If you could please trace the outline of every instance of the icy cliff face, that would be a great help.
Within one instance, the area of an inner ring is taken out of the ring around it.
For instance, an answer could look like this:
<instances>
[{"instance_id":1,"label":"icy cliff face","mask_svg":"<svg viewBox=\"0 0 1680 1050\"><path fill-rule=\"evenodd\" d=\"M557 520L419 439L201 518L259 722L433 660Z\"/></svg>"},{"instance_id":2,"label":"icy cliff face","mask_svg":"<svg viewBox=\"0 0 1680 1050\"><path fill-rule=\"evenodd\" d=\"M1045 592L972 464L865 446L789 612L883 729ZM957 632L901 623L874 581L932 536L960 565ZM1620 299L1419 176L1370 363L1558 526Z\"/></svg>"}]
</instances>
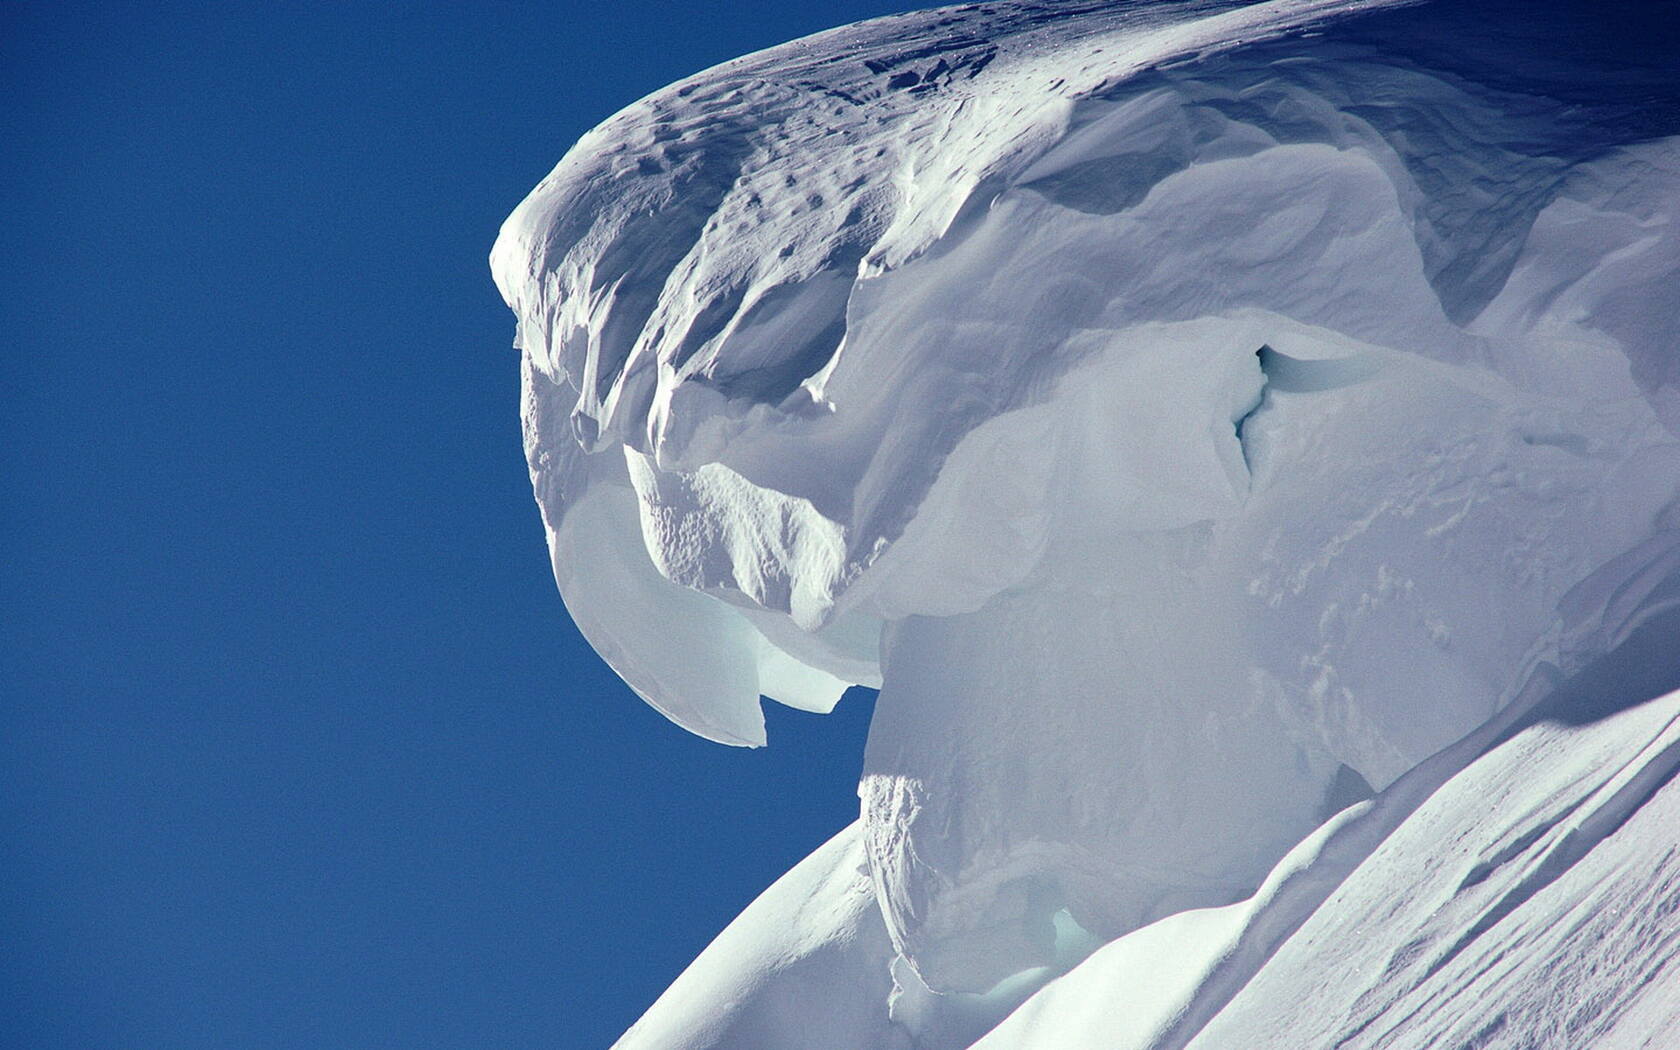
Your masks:
<instances>
[{"instance_id":1,"label":"icy cliff face","mask_svg":"<svg viewBox=\"0 0 1680 1050\"><path fill-rule=\"evenodd\" d=\"M491 264L519 323L526 447L562 593L580 629L641 696L689 730L729 744L764 744L760 696L823 711L853 682L881 688L865 762L860 821L749 908L624 1041L625 1047L957 1047L1059 1046L1280 1046L1310 1018L1326 1045L1437 1045L1440 1037L1534 1046L1563 992L1512 969L1491 1005L1467 1006L1525 929L1615 883L1563 877L1591 856L1621 868L1636 947L1607 964L1644 979L1675 929L1658 906L1672 834L1648 858L1596 848L1660 792L1675 762L1659 694L1680 684L1680 569L1680 51L1635 10L1612 25L1587 4L1278 0L1268 3L996 3L885 18L748 56L651 95L586 136L506 222ZM1613 992L1596 995L1571 1030L1675 1022L1674 1001ZM1332 947L1359 927L1368 958ZM1503 790L1517 813L1477 811Z\"/></svg>"}]
</instances>

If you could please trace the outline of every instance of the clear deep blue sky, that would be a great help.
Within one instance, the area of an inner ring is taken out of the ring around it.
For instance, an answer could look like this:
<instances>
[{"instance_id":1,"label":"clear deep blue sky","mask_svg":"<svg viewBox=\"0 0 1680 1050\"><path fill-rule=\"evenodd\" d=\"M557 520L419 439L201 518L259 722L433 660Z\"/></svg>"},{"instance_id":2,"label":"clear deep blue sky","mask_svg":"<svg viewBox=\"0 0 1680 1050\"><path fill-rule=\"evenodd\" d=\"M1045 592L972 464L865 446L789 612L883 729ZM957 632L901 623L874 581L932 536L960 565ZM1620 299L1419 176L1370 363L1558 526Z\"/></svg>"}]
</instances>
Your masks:
<instances>
[{"instance_id":1,"label":"clear deep blue sky","mask_svg":"<svg viewBox=\"0 0 1680 1050\"><path fill-rule=\"evenodd\" d=\"M757 891L852 818L869 698L856 692L827 720L771 707L771 748L744 753L687 737L640 703L580 640L554 590L519 445L512 324L488 277L484 258L501 220L581 132L647 91L732 56L847 21L917 6L913 1L674 3L488 5L9 3L0 8L0 326L0 464L6 493L0 512L0 1045L23 1048L605 1047Z\"/></svg>"}]
</instances>

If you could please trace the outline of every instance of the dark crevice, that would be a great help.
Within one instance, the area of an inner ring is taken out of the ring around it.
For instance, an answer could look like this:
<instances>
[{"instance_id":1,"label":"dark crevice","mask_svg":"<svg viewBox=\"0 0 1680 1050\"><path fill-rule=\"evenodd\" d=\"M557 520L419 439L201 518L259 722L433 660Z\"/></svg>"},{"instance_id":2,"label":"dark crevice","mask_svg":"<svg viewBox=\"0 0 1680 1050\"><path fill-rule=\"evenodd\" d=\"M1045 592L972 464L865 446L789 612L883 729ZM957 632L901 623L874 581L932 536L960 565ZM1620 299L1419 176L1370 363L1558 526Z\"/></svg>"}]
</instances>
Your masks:
<instances>
[{"instance_id":1,"label":"dark crevice","mask_svg":"<svg viewBox=\"0 0 1680 1050\"><path fill-rule=\"evenodd\" d=\"M1320 824L1351 806L1374 797L1376 793L1364 776L1348 765L1343 764L1338 767L1321 801L1318 817Z\"/></svg>"},{"instance_id":2,"label":"dark crevice","mask_svg":"<svg viewBox=\"0 0 1680 1050\"><path fill-rule=\"evenodd\" d=\"M1269 347L1263 345L1255 352L1259 359L1262 376L1261 385L1253 399L1233 420L1233 424L1246 471L1252 475L1255 467L1245 429L1248 423L1266 402L1266 390L1272 380L1266 368L1266 355L1269 351Z\"/></svg>"}]
</instances>

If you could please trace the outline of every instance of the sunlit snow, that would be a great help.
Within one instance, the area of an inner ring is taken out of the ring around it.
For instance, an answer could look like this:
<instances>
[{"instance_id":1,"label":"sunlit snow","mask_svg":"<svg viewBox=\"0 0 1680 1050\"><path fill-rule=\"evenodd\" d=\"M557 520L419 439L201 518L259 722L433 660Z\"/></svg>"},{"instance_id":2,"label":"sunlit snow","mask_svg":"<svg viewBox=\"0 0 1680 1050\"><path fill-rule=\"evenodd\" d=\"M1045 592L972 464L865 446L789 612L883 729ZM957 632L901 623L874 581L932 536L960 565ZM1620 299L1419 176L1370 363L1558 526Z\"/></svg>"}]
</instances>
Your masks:
<instances>
[{"instance_id":1,"label":"sunlit snow","mask_svg":"<svg viewBox=\"0 0 1680 1050\"><path fill-rule=\"evenodd\" d=\"M526 449L562 595L584 635L643 698L688 730L730 745L765 744L761 697L826 712L851 683L880 687L853 825L782 879L726 930L619 1044L625 1050L839 1048L1635 1047L1680 1028L1679 792L1680 634L1680 52L1634 14L1610 26L1593 5L1332 0L1041 4L1021 0L896 16L829 32L722 65L639 101L584 137L507 221L491 257L497 283L518 318Z\"/></svg>"}]
</instances>

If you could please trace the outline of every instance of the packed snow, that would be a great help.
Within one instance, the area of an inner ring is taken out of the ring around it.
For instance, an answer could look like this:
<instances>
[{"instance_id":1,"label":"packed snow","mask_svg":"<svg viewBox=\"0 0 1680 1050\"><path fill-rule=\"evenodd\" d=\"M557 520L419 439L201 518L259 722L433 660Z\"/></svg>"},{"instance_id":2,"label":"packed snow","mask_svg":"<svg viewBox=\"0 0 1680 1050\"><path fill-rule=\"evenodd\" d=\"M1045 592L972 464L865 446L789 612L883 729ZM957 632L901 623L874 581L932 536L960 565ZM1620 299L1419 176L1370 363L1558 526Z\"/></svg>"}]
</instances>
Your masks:
<instances>
[{"instance_id":1,"label":"packed snow","mask_svg":"<svg viewBox=\"0 0 1680 1050\"><path fill-rule=\"evenodd\" d=\"M723 744L766 744L760 697L826 712L853 683L879 688L853 825L765 892L624 1036L622 1050L822 1048L1656 1047L1680 1028L1680 789L1680 378L1680 52L1654 5L1608 19L1592 4L1392 0L1118 3L1010 0L876 19L745 57L656 92L586 135L506 221L490 262L518 322L525 445L561 593L584 636L641 696L681 726Z\"/></svg>"}]
</instances>

